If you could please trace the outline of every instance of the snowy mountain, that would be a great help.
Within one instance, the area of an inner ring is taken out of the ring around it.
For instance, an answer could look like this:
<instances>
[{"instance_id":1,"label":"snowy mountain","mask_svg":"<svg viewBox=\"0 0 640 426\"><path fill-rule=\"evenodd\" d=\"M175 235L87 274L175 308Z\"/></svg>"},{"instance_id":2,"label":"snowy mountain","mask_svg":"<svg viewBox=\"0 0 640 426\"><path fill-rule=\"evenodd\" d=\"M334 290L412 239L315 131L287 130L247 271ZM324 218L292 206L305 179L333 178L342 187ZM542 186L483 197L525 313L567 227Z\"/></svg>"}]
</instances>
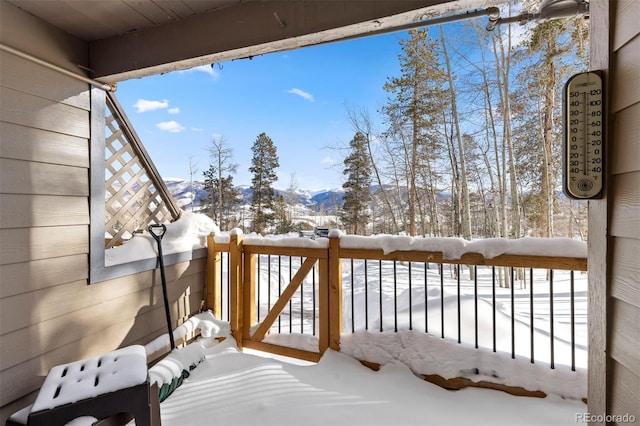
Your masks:
<instances>
[{"instance_id":1,"label":"snowy mountain","mask_svg":"<svg viewBox=\"0 0 640 426\"><path fill-rule=\"evenodd\" d=\"M303 190L297 190L295 194L293 205L298 206L317 212L335 212L342 204L342 199L345 192L340 188L315 191ZM207 191L204 190L204 182L200 181L193 181L193 189L190 181L179 178L167 178L164 180L168 189L180 207L183 208L190 206L192 199L195 207L202 204L207 195ZM249 205L251 201L252 192L249 186L244 185L236 187L241 191L243 198L243 204ZM276 193L284 196L286 201L290 199L290 194L286 191L276 189Z\"/></svg>"}]
</instances>

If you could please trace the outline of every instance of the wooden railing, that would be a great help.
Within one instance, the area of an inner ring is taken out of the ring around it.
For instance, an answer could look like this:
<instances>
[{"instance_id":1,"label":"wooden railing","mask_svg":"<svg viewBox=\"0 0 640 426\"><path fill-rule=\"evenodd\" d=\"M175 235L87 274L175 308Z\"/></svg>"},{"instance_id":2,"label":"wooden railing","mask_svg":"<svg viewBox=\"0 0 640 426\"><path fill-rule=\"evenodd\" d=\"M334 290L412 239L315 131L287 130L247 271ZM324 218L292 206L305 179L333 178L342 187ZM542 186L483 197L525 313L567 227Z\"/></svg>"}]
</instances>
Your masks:
<instances>
[{"instance_id":1,"label":"wooden railing","mask_svg":"<svg viewBox=\"0 0 640 426\"><path fill-rule=\"evenodd\" d=\"M571 360L562 362L575 368L575 307L574 272L587 270L586 258L502 254L488 260L478 253L465 253L458 259L446 259L440 251L395 251L387 254L381 249L340 247L340 238L323 239L306 247L295 244L261 244L258 238L245 243L241 234L231 235L224 239L209 236L207 305L218 318L229 320L237 345L317 362L327 347L339 351L341 334L362 330L396 331L415 330L462 341L460 315L463 303L473 302L475 317L475 337L464 336L469 343L511 353L515 357L516 328L529 321L531 363L540 357L534 354L534 321L539 321L540 315L551 316L543 335L550 335L550 359L551 369L554 365L554 305L570 303L570 313L566 322L571 331L566 343L571 346ZM510 317L511 348L496 348L496 296L502 300L504 317ZM493 308L493 330L486 330L478 325L478 300ZM317 348L300 347L277 338L293 334L306 336L317 342ZM445 302L457 309L457 319L445 318ZM366 312L373 296L379 297L375 312ZM586 320L586 295L580 294L580 303L585 302L580 314ZM489 268L482 273L491 280L479 285L480 268ZM403 310L397 309L400 296L410 299ZM429 308L439 312L429 328ZM390 299L383 301L383 285L390 289ZM356 270L363 287L354 289ZM348 328L343 329L345 304L347 309ZM557 290L561 284L568 290Z\"/></svg>"}]
</instances>

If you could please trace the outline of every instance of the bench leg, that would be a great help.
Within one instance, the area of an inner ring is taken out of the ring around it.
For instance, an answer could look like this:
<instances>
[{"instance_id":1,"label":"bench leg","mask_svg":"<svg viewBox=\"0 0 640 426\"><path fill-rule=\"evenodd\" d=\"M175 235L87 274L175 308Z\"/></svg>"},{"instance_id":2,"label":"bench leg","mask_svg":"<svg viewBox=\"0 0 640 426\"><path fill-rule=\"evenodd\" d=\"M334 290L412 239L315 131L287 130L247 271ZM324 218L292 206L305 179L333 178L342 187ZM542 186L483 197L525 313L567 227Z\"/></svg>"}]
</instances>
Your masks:
<instances>
[{"instance_id":1,"label":"bench leg","mask_svg":"<svg viewBox=\"0 0 640 426\"><path fill-rule=\"evenodd\" d=\"M32 413L29 417L28 426L50 426L54 424L65 424L71 420L80 416L91 416L109 421L103 424L113 424L125 418L121 413L128 413L135 418L136 426L161 426L157 386L150 387L148 382L131 388L123 389L48 410Z\"/></svg>"}]
</instances>

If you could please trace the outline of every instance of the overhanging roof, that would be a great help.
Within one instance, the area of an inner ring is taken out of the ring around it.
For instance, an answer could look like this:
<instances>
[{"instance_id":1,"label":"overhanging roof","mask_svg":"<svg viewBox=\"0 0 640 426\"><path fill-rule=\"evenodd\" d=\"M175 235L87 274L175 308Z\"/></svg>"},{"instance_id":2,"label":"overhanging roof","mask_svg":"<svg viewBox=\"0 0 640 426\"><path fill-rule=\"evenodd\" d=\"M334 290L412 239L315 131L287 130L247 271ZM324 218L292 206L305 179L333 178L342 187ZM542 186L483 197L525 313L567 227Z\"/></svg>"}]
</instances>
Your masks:
<instances>
[{"instance_id":1,"label":"overhanging roof","mask_svg":"<svg viewBox=\"0 0 640 426\"><path fill-rule=\"evenodd\" d=\"M489 0L259 0L83 0L4 0L89 44L90 77L112 82L218 62L296 48L391 30L408 23L467 10L484 7L493 2Z\"/></svg>"}]
</instances>

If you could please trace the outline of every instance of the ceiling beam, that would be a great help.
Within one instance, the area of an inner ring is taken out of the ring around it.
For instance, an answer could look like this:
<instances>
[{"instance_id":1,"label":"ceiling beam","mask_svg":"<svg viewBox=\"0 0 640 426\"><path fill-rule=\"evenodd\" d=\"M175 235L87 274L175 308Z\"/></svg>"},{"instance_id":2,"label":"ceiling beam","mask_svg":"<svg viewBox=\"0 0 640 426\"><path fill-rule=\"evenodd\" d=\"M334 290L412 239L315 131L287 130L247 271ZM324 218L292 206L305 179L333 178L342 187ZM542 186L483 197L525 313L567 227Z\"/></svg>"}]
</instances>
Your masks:
<instances>
[{"instance_id":1,"label":"ceiling beam","mask_svg":"<svg viewBox=\"0 0 640 426\"><path fill-rule=\"evenodd\" d=\"M303 47L387 30L412 22L485 5L488 0L317 0L313 1L249 0L214 12L90 43L90 67L93 71L92 77L111 82L189 68L197 66Z\"/></svg>"}]
</instances>

